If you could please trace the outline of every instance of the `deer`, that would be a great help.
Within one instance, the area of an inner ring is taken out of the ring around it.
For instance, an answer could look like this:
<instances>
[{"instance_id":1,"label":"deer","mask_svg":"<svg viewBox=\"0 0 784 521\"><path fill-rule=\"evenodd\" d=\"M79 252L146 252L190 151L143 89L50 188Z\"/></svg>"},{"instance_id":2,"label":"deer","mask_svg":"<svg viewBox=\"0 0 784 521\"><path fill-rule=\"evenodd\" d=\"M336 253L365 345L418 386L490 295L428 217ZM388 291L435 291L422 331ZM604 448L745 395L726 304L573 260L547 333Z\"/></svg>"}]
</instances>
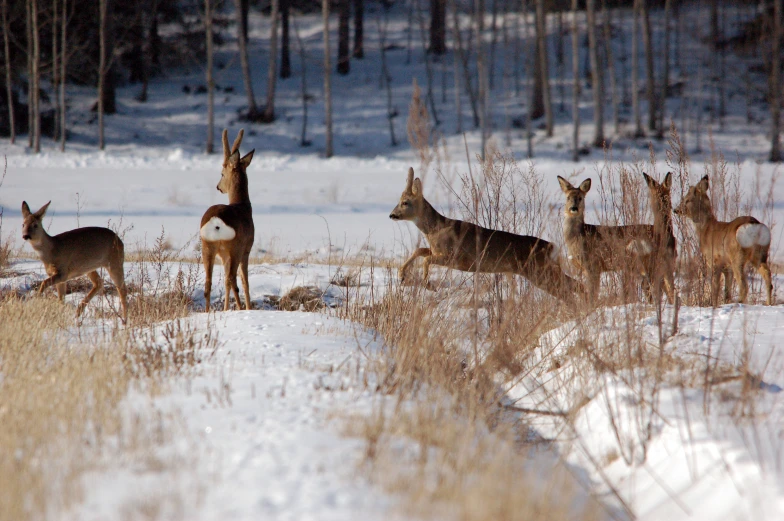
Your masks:
<instances>
[{"instance_id":1,"label":"deer","mask_svg":"<svg viewBox=\"0 0 784 521\"><path fill-rule=\"evenodd\" d=\"M224 267L225 279L225 294L224 311L229 311L230 292L233 292L238 309L242 309L236 278L239 269L245 295L245 310L251 310L251 304L248 279L248 264L255 234L246 170L254 156L255 148L241 158L239 149L244 133L243 128L239 132L230 150L228 139L228 130L224 129L222 136L224 156L220 180L216 187L218 191L229 196L229 204L212 205L202 216L199 235L201 239L203 262L206 275L204 293L206 311L210 312L210 301L213 269L216 256L219 256Z\"/></svg>"},{"instance_id":2,"label":"deer","mask_svg":"<svg viewBox=\"0 0 784 521\"><path fill-rule=\"evenodd\" d=\"M652 275L650 279L656 289L655 293L658 297L659 280L663 282L665 291L670 305L675 303L675 293L674 276L677 257L677 245L673 231L671 193L672 179L672 171L666 174L661 184L643 171L643 176L649 191L649 200L654 218L653 231L653 246L654 250L651 260Z\"/></svg>"},{"instance_id":3,"label":"deer","mask_svg":"<svg viewBox=\"0 0 784 521\"><path fill-rule=\"evenodd\" d=\"M565 197L563 231L569 259L574 267L580 271L587 282L587 292L592 303L597 300L600 286L601 274L605 272L620 271L626 275L634 273L648 281L646 292L650 291L653 279L656 254L656 236L654 226L645 224L622 225L618 226L589 224L585 222L585 198L591 187L591 178L586 179L577 187L559 175L558 180Z\"/></svg>"},{"instance_id":4,"label":"deer","mask_svg":"<svg viewBox=\"0 0 784 521\"><path fill-rule=\"evenodd\" d=\"M770 228L752 216L741 216L729 222L718 221L713 213L711 202L708 195L709 179L706 174L696 185L691 186L678 207L674 210L676 214L690 219L695 227L699 242L699 248L711 276L711 304L717 306L721 276L724 275L724 299L730 301L733 279L737 279L740 287L738 301L742 303L747 299L748 287L745 270L749 264L756 268L764 280L767 294L766 305L773 305L773 290L768 260L771 237Z\"/></svg>"},{"instance_id":5,"label":"deer","mask_svg":"<svg viewBox=\"0 0 784 521\"><path fill-rule=\"evenodd\" d=\"M120 296L123 324L127 323L127 291L124 280L124 243L114 231L103 227L86 227L74 229L52 236L45 231L42 221L51 201L32 213L27 202L22 202L22 238L29 242L43 264L49 277L43 281L38 291L39 296L51 286L55 286L59 299L64 301L67 281L86 275L92 283L91 289L77 307L77 318L82 313L91 299L103 289L104 283L97 270L105 267Z\"/></svg>"},{"instance_id":6,"label":"deer","mask_svg":"<svg viewBox=\"0 0 784 521\"><path fill-rule=\"evenodd\" d=\"M414 177L414 168L409 168L406 186L397 205L391 212L389 218L395 221L412 221L425 236L430 248L417 248L398 270L401 283L406 284L410 267L417 258L424 257L424 280L426 289L435 290L429 279L430 265L436 265L467 272L516 274L525 277L534 285L560 300L568 302L583 295L582 285L564 273L560 268L558 250L554 244L537 237L519 235L507 232L485 228L473 223L448 218L440 214L424 197L421 180Z\"/></svg>"}]
</instances>

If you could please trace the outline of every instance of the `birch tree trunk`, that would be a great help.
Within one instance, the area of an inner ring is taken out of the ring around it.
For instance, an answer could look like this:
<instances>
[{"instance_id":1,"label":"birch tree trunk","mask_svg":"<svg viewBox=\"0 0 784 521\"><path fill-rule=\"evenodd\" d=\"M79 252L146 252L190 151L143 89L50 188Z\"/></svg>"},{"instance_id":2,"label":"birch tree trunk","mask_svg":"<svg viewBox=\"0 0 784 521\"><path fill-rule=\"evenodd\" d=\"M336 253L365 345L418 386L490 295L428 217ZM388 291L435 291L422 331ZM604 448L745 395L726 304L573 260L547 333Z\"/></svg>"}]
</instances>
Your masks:
<instances>
[{"instance_id":1,"label":"birch tree trunk","mask_svg":"<svg viewBox=\"0 0 784 521\"><path fill-rule=\"evenodd\" d=\"M235 4L237 20L237 35L243 81L246 94L248 101L248 109L247 114L248 120L253 121L257 118L258 111L253 90L247 45L247 33L246 24L247 20L243 16L243 3L247 0L235 0Z\"/></svg>"},{"instance_id":2,"label":"birch tree trunk","mask_svg":"<svg viewBox=\"0 0 784 521\"><path fill-rule=\"evenodd\" d=\"M329 24L330 0L322 0L323 31L324 47L324 93L325 115L325 156L328 158L332 157L333 153L332 118L331 79L330 48L329 41Z\"/></svg>"},{"instance_id":3,"label":"birch tree trunk","mask_svg":"<svg viewBox=\"0 0 784 521\"><path fill-rule=\"evenodd\" d=\"M770 162L780 162L782 159L780 143L780 138L781 126L780 122L781 102L781 84L780 80L781 74L780 41L782 34L782 0L774 0L774 32L772 42L772 54L770 84L770 96L772 129L771 136L771 143Z\"/></svg>"},{"instance_id":4,"label":"birch tree trunk","mask_svg":"<svg viewBox=\"0 0 784 521\"><path fill-rule=\"evenodd\" d=\"M10 60L9 37L8 6L8 0L2 0L2 6L1 8L3 32L5 67L6 90L8 107L9 127L10 143L14 144L16 139L15 122L11 72Z\"/></svg>"},{"instance_id":5,"label":"birch tree trunk","mask_svg":"<svg viewBox=\"0 0 784 521\"><path fill-rule=\"evenodd\" d=\"M264 123L272 123L275 119L275 110L274 112L276 90L277 68L277 51L278 33L277 31L279 19L279 0L272 0L271 11L270 53L270 60L268 72L267 98L261 120Z\"/></svg>"},{"instance_id":6,"label":"birch tree trunk","mask_svg":"<svg viewBox=\"0 0 784 521\"><path fill-rule=\"evenodd\" d=\"M213 67L213 34L212 30L213 22L213 14L211 0L205 0L205 18L206 56L206 73L207 93L208 97L207 108L208 113L207 126L206 153L210 154L214 153L214 90Z\"/></svg>"},{"instance_id":7,"label":"birch tree trunk","mask_svg":"<svg viewBox=\"0 0 784 521\"><path fill-rule=\"evenodd\" d=\"M579 46L578 11L578 0L572 0L572 63L573 85L572 93L573 99L573 107L572 156L572 160L576 162L579 161L579 137L580 115L579 109L580 87Z\"/></svg>"},{"instance_id":8,"label":"birch tree trunk","mask_svg":"<svg viewBox=\"0 0 784 521\"><path fill-rule=\"evenodd\" d=\"M593 145L597 147L603 147L605 141L603 129L604 121L603 89L602 72L600 68L596 31L595 9L594 0L586 0L586 6L587 26L589 45L589 54L592 73L592 84L594 111L594 121L595 127Z\"/></svg>"},{"instance_id":9,"label":"birch tree trunk","mask_svg":"<svg viewBox=\"0 0 784 521\"><path fill-rule=\"evenodd\" d=\"M544 7L544 0L536 0L537 45L539 56L539 63L541 68L542 88L542 95L545 115L546 137L552 137L554 125L549 74L547 39L546 15Z\"/></svg>"}]
</instances>

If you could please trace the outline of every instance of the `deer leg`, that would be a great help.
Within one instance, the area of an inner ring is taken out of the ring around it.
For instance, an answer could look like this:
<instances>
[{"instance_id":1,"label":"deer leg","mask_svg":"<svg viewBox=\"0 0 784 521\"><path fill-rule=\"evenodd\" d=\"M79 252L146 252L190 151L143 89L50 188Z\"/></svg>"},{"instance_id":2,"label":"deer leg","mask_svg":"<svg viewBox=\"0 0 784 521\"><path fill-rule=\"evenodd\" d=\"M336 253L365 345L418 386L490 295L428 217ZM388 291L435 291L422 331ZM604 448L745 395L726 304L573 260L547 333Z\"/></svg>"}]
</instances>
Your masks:
<instances>
[{"instance_id":1,"label":"deer leg","mask_svg":"<svg viewBox=\"0 0 784 521\"><path fill-rule=\"evenodd\" d=\"M231 294L234 286L236 286L236 269L232 269L233 259L230 258L222 259L224 270L224 290L225 296L224 307L224 311L229 311L230 305ZM234 280L232 277L232 272L234 275Z\"/></svg>"},{"instance_id":2,"label":"deer leg","mask_svg":"<svg viewBox=\"0 0 784 521\"><path fill-rule=\"evenodd\" d=\"M65 282L62 282L55 285L56 290L59 298L62 302L64 299L67 291L67 287Z\"/></svg>"},{"instance_id":3,"label":"deer leg","mask_svg":"<svg viewBox=\"0 0 784 521\"><path fill-rule=\"evenodd\" d=\"M732 302L732 293L733 277L734 267L725 267L723 271L724 277L724 298L725 302ZM741 274L738 278L739 282L742 277L742 269Z\"/></svg>"},{"instance_id":4,"label":"deer leg","mask_svg":"<svg viewBox=\"0 0 784 521\"><path fill-rule=\"evenodd\" d=\"M212 250L205 247L206 244L203 240L202 244L203 262L205 273L205 278L204 295L206 312L210 312L210 302L213 270L215 257L215 254Z\"/></svg>"},{"instance_id":5,"label":"deer leg","mask_svg":"<svg viewBox=\"0 0 784 521\"><path fill-rule=\"evenodd\" d=\"M248 271L248 267L250 252L248 252L244 255L240 265L240 274L242 281L244 291L245 295L246 310L251 310L252 308L251 300L249 290Z\"/></svg>"},{"instance_id":6,"label":"deer leg","mask_svg":"<svg viewBox=\"0 0 784 521\"><path fill-rule=\"evenodd\" d=\"M668 301L671 305L674 305L676 296L675 293L674 272L674 268L668 263L663 279L664 285L664 289L667 295Z\"/></svg>"},{"instance_id":7,"label":"deer leg","mask_svg":"<svg viewBox=\"0 0 784 521\"><path fill-rule=\"evenodd\" d=\"M423 256L428 257L432 255L432 252L430 248L417 248L401 267L399 270L399 276L401 284L405 284L406 280L406 276L409 268L412 263L419 257Z\"/></svg>"},{"instance_id":8,"label":"deer leg","mask_svg":"<svg viewBox=\"0 0 784 521\"><path fill-rule=\"evenodd\" d=\"M446 257L432 254L425 257L423 269L423 280L424 280L426 289L431 291L435 291L438 289L429 281L429 272L431 264L440 265L446 265Z\"/></svg>"},{"instance_id":9,"label":"deer leg","mask_svg":"<svg viewBox=\"0 0 784 521\"><path fill-rule=\"evenodd\" d=\"M83 311L92 298L103 289L103 281L97 271L92 271L87 274L87 276L91 281L93 286L91 289L78 306L77 311L77 317L80 316Z\"/></svg>"},{"instance_id":10,"label":"deer leg","mask_svg":"<svg viewBox=\"0 0 784 521\"><path fill-rule=\"evenodd\" d=\"M61 273L57 273L44 280L39 288L38 293L41 296L49 287L63 283L63 285L66 281L65 277Z\"/></svg>"},{"instance_id":11,"label":"deer leg","mask_svg":"<svg viewBox=\"0 0 784 521\"><path fill-rule=\"evenodd\" d=\"M119 294L122 313L122 319L123 325L127 323L128 314L127 297L127 288L124 281L124 270L123 261L119 259L119 262L114 262L107 267L107 271Z\"/></svg>"},{"instance_id":12,"label":"deer leg","mask_svg":"<svg viewBox=\"0 0 784 521\"><path fill-rule=\"evenodd\" d=\"M738 281L739 287L739 293L738 302L743 303L746 301L748 290L748 282L745 275L744 270L744 263L733 263L732 267L732 271L735 277Z\"/></svg>"},{"instance_id":13,"label":"deer leg","mask_svg":"<svg viewBox=\"0 0 784 521\"><path fill-rule=\"evenodd\" d=\"M762 262L757 268L765 283L766 291L767 295L766 304L767 306L773 305L773 292L770 269L767 262Z\"/></svg>"},{"instance_id":14,"label":"deer leg","mask_svg":"<svg viewBox=\"0 0 784 521\"><path fill-rule=\"evenodd\" d=\"M711 294L710 298L711 306L716 307L719 303L719 290L723 269L719 267L715 266L711 268Z\"/></svg>"},{"instance_id":15,"label":"deer leg","mask_svg":"<svg viewBox=\"0 0 784 521\"><path fill-rule=\"evenodd\" d=\"M601 273L597 273L585 272L586 279L587 285L587 289L589 297L591 303L595 305L597 303L600 289Z\"/></svg>"}]
</instances>

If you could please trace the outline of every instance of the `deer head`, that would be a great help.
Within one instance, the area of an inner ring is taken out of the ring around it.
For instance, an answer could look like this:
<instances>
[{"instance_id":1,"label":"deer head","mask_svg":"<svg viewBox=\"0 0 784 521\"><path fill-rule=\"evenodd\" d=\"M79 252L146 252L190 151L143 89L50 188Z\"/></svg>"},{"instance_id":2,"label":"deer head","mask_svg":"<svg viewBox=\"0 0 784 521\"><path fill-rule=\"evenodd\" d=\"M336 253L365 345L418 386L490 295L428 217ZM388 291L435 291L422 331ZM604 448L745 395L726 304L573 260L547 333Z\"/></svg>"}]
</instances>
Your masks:
<instances>
[{"instance_id":1,"label":"deer head","mask_svg":"<svg viewBox=\"0 0 784 521\"><path fill-rule=\"evenodd\" d=\"M42 220L51 202L51 200L35 212L31 212L27 203L23 200L22 207L23 224L22 227L22 238L34 244L39 242L45 233L42 223Z\"/></svg>"},{"instance_id":2,"label":"deer head","mask_svg":"<svg viewBox=\"0 0 784 521\"><path fill-rule=\"evenodd\" d=\"M591 178L585 180L576 188L568 181L562 177L558 176L560 186L566 197L566 203L564 209L565 215L569 217L584 215L585 203L585 197L591 187Z\"/></svg>"},{"instance_id":3,"label":"deer head","mask_svg":"<svg viewBox=\"0 0 784 521\"><path fill-rule=\"evenodd\" d=\"M414 179L414 172L413 168L409 168L406 187L401 196L399 202L389 215L390 219L395 220L405 220L414 221L422 214L424 199L422 192L422 184L419 178Z\"/></svg>"},{"instance_id":4,"label":"deer head","mask_svg":"<svg viewBox=\"0 0 784 521\"><path fill-rule=\"evenodd\" d=\"M709 186L708 176L706 175L695 185L689 188L689 190L682 200L680 205L674 210L675 214L688 217L695 223L702 223L713 216L710 199L707 193Z\"/></svg>"},{"instance_id":5,"label":"deer head","mask_svg":"<svg viewBox=\"0 0 784 521\"><path fill-rule=\"evenodd\" d=\"M240 130L231 149L229 148L228 135L228 130L224 129L222 136L224 154L224 158L220 181L216 187L219 192L226 194L230 194L238 192L247 192L247 180L246 169L250 164L254 154L255 149L240 159L239 149L244 133L244 129Z\"/></svg>"},{"instance_id":6,"label":"deer head","mask_svg":"<svg viewBox=\"0 0 784 521\"><path fill-rule=\"evenodd\" d=\"M665 216L670 214L672 210L671 197L672 172L668 172L665 177L663 182L659 183L654 179L645 173L642 174L648 187L650 196L650 200L653 212L656 214Z\"/></svg>"}]
</instances>

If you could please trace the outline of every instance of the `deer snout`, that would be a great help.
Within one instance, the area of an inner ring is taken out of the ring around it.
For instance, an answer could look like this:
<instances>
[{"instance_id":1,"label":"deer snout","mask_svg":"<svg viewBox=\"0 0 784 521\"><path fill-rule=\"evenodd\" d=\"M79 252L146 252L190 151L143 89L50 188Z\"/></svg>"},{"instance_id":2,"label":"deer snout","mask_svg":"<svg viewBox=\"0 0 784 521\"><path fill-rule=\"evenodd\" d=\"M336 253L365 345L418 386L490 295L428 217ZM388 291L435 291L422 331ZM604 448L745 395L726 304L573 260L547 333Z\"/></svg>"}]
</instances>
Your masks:
<instances>
[{"instance_id":1,"label":"deer snout","mask_svg":"<svg viewBox=\"0 0 784 521\"><path fill-rule=\"evenodd\" d=\"M23 240L30 240L31 238L32 237L28 234L23 234L22 236Z\"/></svg>"},{"instance_id":2,"label":"deer snout","mask_svg":"<svg viewBox=\"0 0 784 521\"><path fill-rule=\"evenodd\" d=\"M395 212L391 212L393 213L390 213L389 218L393 220L400 220L400 218Z\"/></svg>"}]
</instances>

